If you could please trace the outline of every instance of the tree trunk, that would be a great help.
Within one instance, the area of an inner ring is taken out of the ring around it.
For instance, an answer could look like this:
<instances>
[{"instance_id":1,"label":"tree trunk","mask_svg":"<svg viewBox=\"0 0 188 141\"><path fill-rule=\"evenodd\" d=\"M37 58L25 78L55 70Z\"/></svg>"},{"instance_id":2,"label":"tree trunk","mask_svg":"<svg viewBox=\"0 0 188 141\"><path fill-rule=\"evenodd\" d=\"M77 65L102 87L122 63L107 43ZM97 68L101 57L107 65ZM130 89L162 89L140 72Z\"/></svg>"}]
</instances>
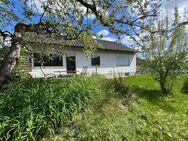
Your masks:
<instances>
[{"instance_id":1,"label":"tree trunk","mask_svg":"<svg viewBox=\"0 0 188 141\"><path fill-rule=\"evenodd\" d=\"M161 84L160 87L161 87L161 91L162 95L166 95L167 94L167 90L164 84Z\"/></svg>"},{"instance_id":2,"label":"tree trunk","mask_svg":"<svg viewBox=\"0 0 188 141\"><path fill-rule=\"evenodd\" d=\"M15 32L13 37L12 38L12 44L10 50L4 60L3 63L0 68L0 82L2 82L8 77L9 77L19 58L20 57L21 45L20 41L21 39L21 34L19 32Z\"/></svg>"},{"instance_id":3,"label":"tree trunk","mask_svg":"<svg viewBox=\"0 0 188 141\"><path fill-rule=\"evenodd\" d=\"M171 89L169 89L168 84L166 80L166 78L162 79L164 80L160 80L160 86L162 95L168 95L170 93Z\"/></svg>"},{"instance_id":4,"label":"tree trunk","mask_svg":"<svg viewBox=\"0 0 188 141\"><path fill-rule=\"evenodd\" d=\"M46 34L49 33L49 26L45 25L44 23L32 24L27 25L22 23L18 23L15 27L15 31L12 37L12 44L10 50L4 60L2 65L0 67L0 83L4 81L6 78L10 76L12 71L16 64L20 56L21 47L22 35L21 33L30 32L42 32Z\"/></svg>"}]
</instances>

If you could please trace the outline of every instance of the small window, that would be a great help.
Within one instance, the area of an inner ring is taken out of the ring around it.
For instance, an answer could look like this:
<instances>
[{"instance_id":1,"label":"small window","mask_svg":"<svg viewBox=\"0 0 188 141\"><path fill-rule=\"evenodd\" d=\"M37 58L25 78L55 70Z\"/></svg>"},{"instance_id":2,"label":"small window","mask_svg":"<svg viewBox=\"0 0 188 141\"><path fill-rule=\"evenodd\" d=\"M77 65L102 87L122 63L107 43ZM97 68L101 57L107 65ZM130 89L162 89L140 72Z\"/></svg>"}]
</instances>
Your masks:
<instances>
[{"instance_id":1,"label":"small window","mask_svg":"<svg viewBox=\"0 0 188 141\"><path fill-rule=\"evenodd\" d=\"M94 56L94 54L91 58L91 65L94 66L100 66L100 56Z\"/></svg>"},{"instance_id":2,"label":"small window","mask_svg":"<svg viewBox=\"0 0 188 141\"><path fill-rule=\"evenodd\" d=\"M117 56L116 59L116 65L119 66L130 66L130 57L128 56Z\"/></svg>"},{"instance_id":3,"label":"small window","mask_svg":"<svg viewBox=\"0 0 188 141\"><path fill-rule=\"evenodd\" d=\"M46 55L40 54L36 54L35 52L34 57L34 66L63 66L63 60L61 55L55 54Z\"/></svg>"}]
</instances>

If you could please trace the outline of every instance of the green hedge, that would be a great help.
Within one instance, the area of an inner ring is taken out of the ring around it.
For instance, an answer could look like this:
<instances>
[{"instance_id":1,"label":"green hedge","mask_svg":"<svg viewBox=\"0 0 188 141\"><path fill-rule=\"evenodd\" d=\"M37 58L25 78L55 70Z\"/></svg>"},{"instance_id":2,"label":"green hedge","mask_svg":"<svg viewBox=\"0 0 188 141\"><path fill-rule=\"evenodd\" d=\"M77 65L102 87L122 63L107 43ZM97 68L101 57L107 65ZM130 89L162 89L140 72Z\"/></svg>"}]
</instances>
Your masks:
<instances>
[{"instance_id":1,"label":"green hedge","mask_svg":"<svg viewBox=\"0 0 188 141\"><path fill-rule=\"evenodd\" d=\"M87 105L91 102L95 100L99 95L103 94L103 85L99 78L73 77L68 79L51 79L53 78L45 79L37 79L29 78L20 80L16 82L13 82L10 84L0 92L0 140L35 140L36 138L41 137L48 135L52 135L59 132L65 125L71 121L72 115L80 111Z\"/></svg>"}]
</instances>

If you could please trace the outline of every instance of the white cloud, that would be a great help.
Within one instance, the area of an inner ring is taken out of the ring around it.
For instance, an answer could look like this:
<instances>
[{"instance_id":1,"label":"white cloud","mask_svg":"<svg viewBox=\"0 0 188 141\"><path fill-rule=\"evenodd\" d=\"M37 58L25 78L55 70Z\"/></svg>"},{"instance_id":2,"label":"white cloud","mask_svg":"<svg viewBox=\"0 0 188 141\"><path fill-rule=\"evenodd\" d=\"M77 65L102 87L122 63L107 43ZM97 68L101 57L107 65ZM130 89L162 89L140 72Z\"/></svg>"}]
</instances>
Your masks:
<instances>
[{"instance_id":1,"label":"white cloud","mask_svg":"<svg viewBox=\"0 0 188 141\"><path fill-rule=\"evenodd\" d=\"M103 37L102 40L111 41L116 41L117 39L113 37Z\"/></svg>"},{"instance_id":2,"label":"white cloud","mask_svg":"<svg viewBox=\"0 0 188 141\"><path fill-rule=\"evenodd\" d=\"M97 35L97 36L101 36L105 37L109 35L111 33L107 30L102 30L98 32Z\"/></svg>"},{"instance_id":3,"label":"white cloud","mask_svg":"<svg viewBox=\"0 0 188 141\"><path fill-rule=\"evenodd\" d=\"M132 41L129 36L125 36L121 38L120 41L122 44L126 44L132 42Z\"/></svg>"},{"instance_id":4,"label":"white cloud","mask_svg":"<svg viewBox=\"0 0 188 141\"><path fill-rule=\"evenodd\" d=\"M104 29L104 30L99 31L96 35L99 37L102 36L102 38L100 38L100 39L108 41L115 41L118 39L113 36L110 36L110 32L109 31Z\"/></svg>"},{"instance_id":5,"label":"white cloud","mask_svg":"<svg viewBox=\"0 0 188 141\"><path fill-rule=\"evenodd\" d=\"M136 42L132 39L135 38L138 42L139 41L139 37L135 35L131 36L134 37L132 38L129 36L125 36L120 39L120 42L123 44L127 44L132 45Z\"/></svg>"},{"instance_id":6,"label":"white cloud","mask_svg":"<svg viewBox=\"0 0 188 141\"><path fill-rule=\"evenodd\" d=\"M134 35L132 36L133 38L130 37L131 36L124 35L126 36L122 36L119 41L120 43L127 46L135 49L136 50L140 51L142 47L139 45L135 43L137 42L133 39L134 37L142 46L143 44L138 36Z\"/></svg>"},{"instance_id":7,"label":"white cloud","mask_svg":"<svg viewBox=\"0 0 188 141\"><path fill-rule=\"evenodd\" d=\"M117 39L117 37L113 36L111 36L110 32L107 30L102 30L98 32L97 35L98 36L104 35L102 36L104 37L100 38L100 39L108 41L113 41L113 42L117 41L117 42L130 47L133 46L131 47L136 47L135 44L135 42L132 38L128 36L123 36L119 38L121 39ZM139 41L139 37L135 35L136 36L133 36L135 39Z\"/></svg>"}]
</instances>

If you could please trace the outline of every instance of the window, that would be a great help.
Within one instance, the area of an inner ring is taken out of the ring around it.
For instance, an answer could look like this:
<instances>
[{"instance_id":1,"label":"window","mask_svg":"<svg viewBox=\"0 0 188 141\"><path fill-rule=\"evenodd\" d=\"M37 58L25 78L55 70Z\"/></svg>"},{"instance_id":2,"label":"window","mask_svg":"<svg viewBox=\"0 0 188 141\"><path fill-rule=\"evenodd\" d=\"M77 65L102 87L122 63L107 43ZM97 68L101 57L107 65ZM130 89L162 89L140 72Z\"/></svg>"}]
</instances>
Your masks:
<instances>
[{"instance_id":1,"label":"window","mask_svg":"<svg viewBox=\"0 0 188 141\"><path fill-rule=\"evenodd\" d=\"M100 56L94 56L94 54L91 58L91 65L94 66L100 66Z\"/></svg>"},{"instance_id":2,"label":"window","mask_svg":"<svg viewBox=\"0 0 188 141\"><path fill-rule=\"evenodd\" d=\"M34 57L34 66L63 66L63 60L61 55L55 54L46 55L40 54L36 54L35 52Z\"/></svg>"},{"instance_id":3,"label":"window","mask_svg":"<svg viewBox=\"0 0 188 141\"><path fill-rule=\"evenodd\" d=\"M130 66L130 57L129 56L125 56L121 55L123 56L117 56L116 59L116 65L119 66Z\"/></svg>"}]
</instances>

